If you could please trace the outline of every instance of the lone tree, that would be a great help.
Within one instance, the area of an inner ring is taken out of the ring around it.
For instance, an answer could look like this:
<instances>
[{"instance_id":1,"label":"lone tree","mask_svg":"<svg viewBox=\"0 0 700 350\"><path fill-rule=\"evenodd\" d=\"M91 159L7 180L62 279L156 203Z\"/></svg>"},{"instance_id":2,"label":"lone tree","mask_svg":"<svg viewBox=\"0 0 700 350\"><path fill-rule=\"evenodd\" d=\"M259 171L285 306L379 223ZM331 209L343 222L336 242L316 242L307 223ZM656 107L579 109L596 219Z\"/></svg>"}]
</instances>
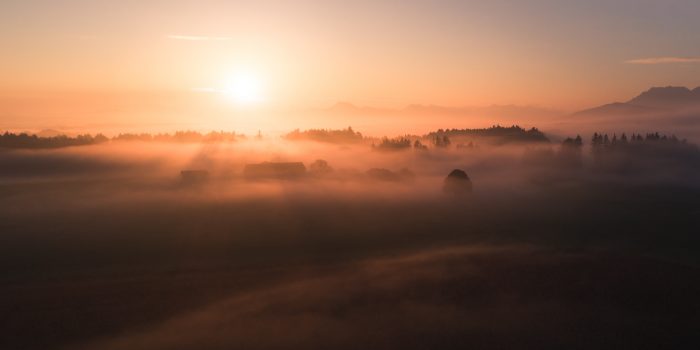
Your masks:
<instances>
[{"instance_id":1,"label":"lone tree","mask_svg":"<svg viewBox=\"0 0 700 350\"><path fill-rule=\"evenodd\" d=\"M444 179L443 192L450 194L459 195L467 194L472 192L472 183L469 177L466 172L460 169L455 169Z\"/></svg>"}]
</instances>

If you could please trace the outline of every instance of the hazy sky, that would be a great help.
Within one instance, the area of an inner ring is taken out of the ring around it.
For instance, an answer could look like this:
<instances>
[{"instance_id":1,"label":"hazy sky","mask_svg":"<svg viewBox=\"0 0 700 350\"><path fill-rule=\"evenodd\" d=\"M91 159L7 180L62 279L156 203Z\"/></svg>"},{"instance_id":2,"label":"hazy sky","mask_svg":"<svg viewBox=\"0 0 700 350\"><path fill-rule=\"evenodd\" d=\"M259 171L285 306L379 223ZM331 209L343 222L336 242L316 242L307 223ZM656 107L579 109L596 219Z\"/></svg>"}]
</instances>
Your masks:
<instances>
[{"instance_id":1,"label":"hazy sky","mask_svg":"<svg viewBox=\"0 0 700 350\"><path fill-rule=\"evenodd\" d=\"M98 101L146 101L155 110L166 96L187 96L230 88L241 74L254 78L241 89L255 89L267 106L322 107L342 100L364 105L399 106L418 102L448 105L529 104L572 109L629 98L652 85L680 85L692 87L700 85L700 0L634 0L433 1L329 1L182 1L168 0L140 1L60 1L4 0L0 5L0 95L7 104L0 117L7 120L23 114L18 100L50 95L76 108Z\"/></svg>"}]
</instances>

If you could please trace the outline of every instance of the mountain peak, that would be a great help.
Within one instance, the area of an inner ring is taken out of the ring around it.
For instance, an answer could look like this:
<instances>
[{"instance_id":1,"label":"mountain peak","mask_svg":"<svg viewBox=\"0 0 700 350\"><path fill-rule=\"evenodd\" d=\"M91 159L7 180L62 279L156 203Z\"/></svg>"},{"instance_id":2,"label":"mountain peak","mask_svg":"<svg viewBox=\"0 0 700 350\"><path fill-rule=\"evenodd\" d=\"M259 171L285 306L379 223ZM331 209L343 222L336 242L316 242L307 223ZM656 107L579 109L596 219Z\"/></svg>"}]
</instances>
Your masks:
<instances>
[{"instance_id":1,"label":"mountain peak","mask_svg":"<svg viewBox=\"0 0 700 350\"><path fill-rule=\"evenodd\" d=\"M681 107L690 104L696 104L700 103L700 94L697 88L692 91L686 87L666 86L668 87L653 87L627 102L628 103L641 106L654 107Z\"/></svg>"},{"instance_id":2,"label":"mountain peak","mask_svg":"<svg viewBox=\"0 0 700 350\"><path fill-rule=\"evenodd\" d=\"M686 93L690 91L690 89L686 87L676 86L668 86L664 87L652 87L645 93Z\"/></svg>"},{"instance_id":3,"label":"mountain peak","mask_svg":"<svg viewBox=\"0 0 700 350\"><path fill-rule=\"evenodd\" d=\"M574 113L576 115L644 115L674 112L686 110L695 110L700 108L700 86L692 90L686 87L670 86L664 87L653 87L630 100L626 102L618 102L588 109Z\"/></svg>"}]
</instances>

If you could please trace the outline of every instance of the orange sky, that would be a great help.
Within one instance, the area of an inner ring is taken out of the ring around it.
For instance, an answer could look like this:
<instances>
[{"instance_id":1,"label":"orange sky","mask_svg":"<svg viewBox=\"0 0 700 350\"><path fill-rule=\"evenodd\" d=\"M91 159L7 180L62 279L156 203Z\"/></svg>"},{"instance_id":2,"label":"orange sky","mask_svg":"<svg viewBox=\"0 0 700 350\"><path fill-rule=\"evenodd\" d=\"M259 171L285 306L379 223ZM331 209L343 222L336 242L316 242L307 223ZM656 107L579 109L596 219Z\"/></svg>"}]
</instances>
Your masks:
<instances>
[{"instance_id":1,"label":"orange sky","mask_svg":"<svg viewBox=\"0 0 700 350\"><path fill-rule=\"evenodd\" d=\"M220 119L243 114L242 107L217 95L241 73L256 75L263 101L243 109L276 112L327 107L339 101L394 108L416 103L454 106L502 104L538 105L568 111L628 98L653 85L700 86L700 50L695 39L700 26L694 15L700 12L697 1L683 0L664 2L623 0L610 4L606 1L587 2L543 0L523 1L516 4L506 1L356 1L351 4L340 1L145 1L9 1L0 4L0 126L60 125L205 124L216 125ZM629 61L659 57L687 58L683 60L642 61L647 64ZM256 121L246 120L250 128Z\"/></svg>"}]
</instances>

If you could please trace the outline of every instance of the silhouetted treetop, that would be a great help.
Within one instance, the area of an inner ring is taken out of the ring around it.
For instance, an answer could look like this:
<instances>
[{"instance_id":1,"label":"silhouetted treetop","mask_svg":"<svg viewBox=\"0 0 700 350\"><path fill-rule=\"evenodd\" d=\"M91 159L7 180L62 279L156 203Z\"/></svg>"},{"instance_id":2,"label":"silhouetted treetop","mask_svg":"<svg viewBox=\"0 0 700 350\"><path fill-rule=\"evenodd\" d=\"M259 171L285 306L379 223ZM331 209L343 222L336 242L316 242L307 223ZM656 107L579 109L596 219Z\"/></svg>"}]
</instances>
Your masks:
<instances>
[{"instance_id":1,"label":"silhouetted treetop","mask_svg":"<svg viewBox=\"0 0 700 350\"><path fill-rule=\"evenodd\" d=\"M419 140L415 140L414 144L413 145L414 149L423 151L428 150L428 147L425 145Z\"/></svg>"},{"instance_id":2,"label":"silhouetted treetop","mask_svg":"<svg viewBox=\"0 0 700 350\"><path fill-rule=\"evenodd\" d=\"M578 136L575 138L568 137L562 142L562 146L568 148L574 148L578 149L582 147L583 143L582 139L580 135L576 135Z\"/></svg>"},{"instance_id":3,"label":"silhouetted treetop","mask_svg":"<svg viewBox=\"0 0 700 350\"><path fill-rule=\"evenodd\" d=\"M436 135L433 139L433 144L435 147L442 148L446 148L450 146L451 142L448 136L446 135Z\"/></svg>"},{"instance_id":4,"label":"silhouetted treetop","mask_svg":"<svg viewBox=\"0 0 700 350\"><path fill-rule=\"evenodd\" d=\"M444 180L443 188L443 192L450 194L466 194L472 192L472 183L469 177L465 171L460 169L453 169Z\"/></svg>"},{"instance_id":5,"label":"silhouetted treetop","mask_svg":"<svg viewBox=\"0 0 700 350\"><path fill-rule=\"evenodd\" d=\"M355 132L350 126L346 129L337 130L327 129L311 129L303 131L297 129L285 135L284 138L291 140L311 140L320 142L335 143L355 143L362 142L364 138L360 132Z\"/></svg>"},{"instance_id":6,"label":"silhouetted treetop","mask_svg":"<svg viewBox=\"0 0 700 350\"><path fill-rule=\"evenodd\" d=\"M652 170L664 170L659 168L689 168L700 169L700 151L697 146L686 141L678 139L675 135L668 137L657 132L648 133L644 136L633 133L628 141L625 133L619 140L614 135L611 141L607 134L600 134L596 133L593 135L591 151L594 159L599 167L619 171L629 171L642 169L647 170L650 162L659 165Z\"/></svg>"},{"instance_id":7,"label":"silhouetted treetop","mask_svg":"<svg viewBox=\"0 0 700 350\"><path fill-rule=\"evenodd\" d=\"M616 134L614 134L611 140L607 134L600 134L596 132L592 137L591 144L594 154L603 150L618 150L644 144L649 145L688 145L687 140L681 140L673 134L670 138L657 132L651 133L647 133L645 137L640 134L636 134L632 133L629 141L625 133L618 139Z\"/></svg>"},{"instance_id":8,"label":"silhouetted treetop","mask_svg":"<svg viewBox=\"0 0 700 350\"><path fill-rule=\"evenodd\" d=\"M399 137L390 139L386 137L382 138L381 142L378 144L373 144L372 147L377 150L384 151L404 150L411 148L412 144L411 139L407 137Z\"/></svg>"},{"instance_id":9,"label":"silhouetted treetop","mask_svg":"<svg viewBox=\"0 0 700 350\"><path fill-rule=\"evenodd\" d=\"M515 125L509 127L505 127L498 125L496 125L489 128L477 129L440 129L425 136L434 140L437 137L444 137L446 136L451 138L456 137L480 137L499 138L501 143L516 142L549 142L549 140L544 133L534 127L528 130L524 129L519 126Z\"/></svg>"}]
</instances>

